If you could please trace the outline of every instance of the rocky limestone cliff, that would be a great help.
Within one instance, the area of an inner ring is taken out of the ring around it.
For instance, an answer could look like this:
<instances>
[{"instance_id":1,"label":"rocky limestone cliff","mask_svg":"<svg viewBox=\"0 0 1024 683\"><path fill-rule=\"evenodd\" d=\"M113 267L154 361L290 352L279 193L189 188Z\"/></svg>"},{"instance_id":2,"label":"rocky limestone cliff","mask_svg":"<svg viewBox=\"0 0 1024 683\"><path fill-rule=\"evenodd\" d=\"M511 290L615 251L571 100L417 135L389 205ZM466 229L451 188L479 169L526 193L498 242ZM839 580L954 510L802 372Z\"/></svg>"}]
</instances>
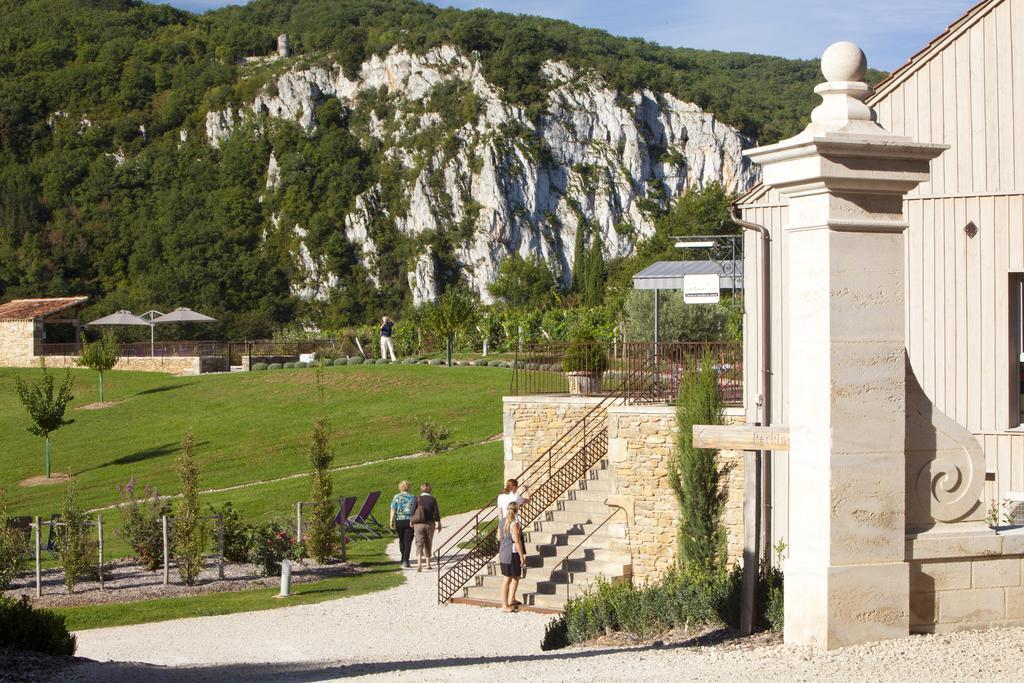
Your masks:
<instances>
[{"instance_id":1,"label":"rocky limestone cliff","mask_svg":"<svg viewBox=\"0 0 1024 683\"><path fill-rule=\"evenodd\" d=\"M373 138L405 169L418 169L415 179L400 188L406 209L395 216L381 203L382 186L378 183L359 196L345 220L345 237L355 246L374 284L380 286L376 265L378 251L367 226L383 216L407 237L461 226L454 254L463 278L489 303L488 287L503 260L512 254L541 256L567 282L571 269L576 231L586 229L588 242L600 233L606 259L630 255L638 239L653 232L652 214L686 189L719 181L728 191L741 192L757 181L757 174L740 152L754 143L694 105L669 95L645 91L622 95L591 74L576 72L565 64L549 62L543 70L550 87L544 112L531 118L522 108L507 104L481 74L480 62L447 46L419 55L396 49L363 63L357 79L347 79L340 67L296 66L279 76L245 106L207 113L206 130L210 145L220 145L241 122L268 117L286 118L313 132L316 108L334 97L352 112L377 103L382 92L395 104L392 115L369 112L367 130L359 132L365 145ZM453 131L458 148L438 146L424 154L423 139L442 139L443 116L422 107L442 83L470 89L478 102L474 117ZM293 283L296 292L307 298L326 299L339 282L302 242L303 226L295 226L299 241L295 254L302 281ZM408 281L415 303L433 299L438 291L438 267L428 246L409 265ZM274 157L267 171L268 189L273 190L280 178Z\"/></svg>"}]
</instances>

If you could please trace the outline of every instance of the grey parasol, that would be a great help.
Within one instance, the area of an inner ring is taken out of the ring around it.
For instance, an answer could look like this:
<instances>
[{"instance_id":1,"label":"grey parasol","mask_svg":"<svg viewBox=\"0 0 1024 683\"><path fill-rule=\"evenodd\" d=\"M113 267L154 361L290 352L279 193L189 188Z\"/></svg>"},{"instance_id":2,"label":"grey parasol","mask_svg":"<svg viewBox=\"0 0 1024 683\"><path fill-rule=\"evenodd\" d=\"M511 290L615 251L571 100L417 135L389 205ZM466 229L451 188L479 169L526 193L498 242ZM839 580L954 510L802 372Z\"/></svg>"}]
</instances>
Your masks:
<instances>
[{"instance_id":1,"label":"grey parasol","mask_svg":"<svg viewBox=\"0 0 1024 683\"><path fill-rule=\"evenodd\" d=\"M126 310L120 310L114 313L87 323L86 326L101 325L124 326L151 326L150 322L141 317L137 316Z\"/></svg>"},{"instance_id":2,"label":"grey parasol","mask_svg":"<svg viewBox=\"0 0 1024 683\"><path fill-rule=\"evenodd\" d=\"M196 312L186 307L180 307L169 313L158 316L152 320L153 324L193 322L217 322L215 318Z\"/></svg>"}]
</instances>

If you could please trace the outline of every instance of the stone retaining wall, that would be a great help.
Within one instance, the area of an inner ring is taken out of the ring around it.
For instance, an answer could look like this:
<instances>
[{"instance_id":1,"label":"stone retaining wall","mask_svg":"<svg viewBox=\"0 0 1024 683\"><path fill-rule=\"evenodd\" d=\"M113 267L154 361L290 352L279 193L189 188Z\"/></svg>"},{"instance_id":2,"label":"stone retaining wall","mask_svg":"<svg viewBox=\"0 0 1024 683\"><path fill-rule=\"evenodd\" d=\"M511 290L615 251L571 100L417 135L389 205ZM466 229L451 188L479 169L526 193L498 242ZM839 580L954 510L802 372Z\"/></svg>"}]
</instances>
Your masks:
<instances>
[{"instance_id":1,"label":"stone retaining wall","mask_svg":"<svg viewBox=\"0 0 1024 683\"><path fill-rule=\"evenodd\" d=\"M615 550L628 551L632 557L634 577L642 581L661 577L675 563L678 505L669 481L669 467L675 451L676 427L675 408L670 406L635 406L613 405L599 418L607 422L609 441L609 465L613 493L609 501L625 509L628 523L609 522L609 531L622 542ZM571 397L562 395L504 397L505 478L518 477L525 467L539 457L566 431L601 402L601 397ZM724 482L727 492L725 520L730 565L743 556L743 452L721 451L719 461L730 470ZM736 414L728 417L730 422L742 422L742 415Z\"/></svg>"},{"instance_id":2,"label":"stone retaining wall","mask_svg":"<svg viewBox=\"0 0 1024 683\"><path fill-rule=\"evenodd\" d=\"M121 357L113 368L117 370L125 370L159 372L181 375L199 374L201 372L220 371L220 366L225 366L225 359L218 357ZM77 356L54 356L45 356L47 367L54 368L77 367L76 362ZM40 357L33 356L23 362L17 363L0 361L0 366L13 367L38 367Z\"/></svg>"},{"instance_id":3,"label":"stone retaining wall","mask_svg":"<svg viewBox=\"0 0 1024 683\"><path fill-rule=\"evenodd\" d=\"M910 565L910 631L929 633L1024 624L1024 533L997 534L987 528L968 534L922 534L907 541L907 555Z\"/></svg>"},{"instance_id":4,"label":"stone retaining wall","mask_svg":"<svg viewBox=\"0 0 1024 683\"><path fill-rule=\"evenodd\" d=\"M628 532L633 563L633 576L641 581L659 579L675 564L676 558L679 506L669 480L670 465L675 456L677 428L676 413L674 406L613 406L608 411L609 437L609 461L618 501L632 511ZM729 563L734 564L743 555L743 454L737 451L719 451L719 462L727 471L723 482L727 495L724 523L726 528ZM740 417L730 416L729 421L743 421Z\"/></svg>"}]
</instances>

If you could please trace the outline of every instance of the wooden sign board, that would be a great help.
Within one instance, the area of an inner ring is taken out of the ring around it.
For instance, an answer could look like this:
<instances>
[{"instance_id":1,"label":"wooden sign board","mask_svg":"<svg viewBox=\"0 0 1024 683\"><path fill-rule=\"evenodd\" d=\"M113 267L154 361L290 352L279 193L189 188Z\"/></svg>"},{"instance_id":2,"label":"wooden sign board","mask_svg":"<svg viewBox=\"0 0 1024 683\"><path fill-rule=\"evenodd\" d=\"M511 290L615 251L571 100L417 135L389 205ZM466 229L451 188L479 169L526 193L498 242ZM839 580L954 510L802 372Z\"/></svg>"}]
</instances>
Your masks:
<instances>
[{"instance_id":1,"label":"wooden sign board","mask_svg":"<svg viewBox=\"0 0 1024 683\"><path fill-rule=\"evenodd\" d=\"M693 425L693 446L700 448L709 448L731 450L776 450L785 451L789 450L789 431L787 426L762 427L743 425Z\"/></svg>"}]
</instances>

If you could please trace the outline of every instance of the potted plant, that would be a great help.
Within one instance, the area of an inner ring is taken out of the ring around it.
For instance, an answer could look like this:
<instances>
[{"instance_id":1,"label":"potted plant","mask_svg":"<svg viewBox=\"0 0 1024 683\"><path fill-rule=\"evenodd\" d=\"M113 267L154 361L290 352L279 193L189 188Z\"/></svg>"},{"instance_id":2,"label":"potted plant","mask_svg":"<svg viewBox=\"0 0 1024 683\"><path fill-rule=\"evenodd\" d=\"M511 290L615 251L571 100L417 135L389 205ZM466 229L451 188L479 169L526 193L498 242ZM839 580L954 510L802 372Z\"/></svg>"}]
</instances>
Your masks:
<instances>
[{"instance_id":1,"label":"potted plant","mask_svg":"<svg viewBox=\"0 0 1024 683\"><path fill-rule=\"evenodd\" d=\"M575 333L567 349L563 364L563 369L568 379L569 392L571 396L588 396L600 393L602 376L608 366L607 351L605 347L597 341L593 334L585 332Z\"/></svg>"}]
</instances>

